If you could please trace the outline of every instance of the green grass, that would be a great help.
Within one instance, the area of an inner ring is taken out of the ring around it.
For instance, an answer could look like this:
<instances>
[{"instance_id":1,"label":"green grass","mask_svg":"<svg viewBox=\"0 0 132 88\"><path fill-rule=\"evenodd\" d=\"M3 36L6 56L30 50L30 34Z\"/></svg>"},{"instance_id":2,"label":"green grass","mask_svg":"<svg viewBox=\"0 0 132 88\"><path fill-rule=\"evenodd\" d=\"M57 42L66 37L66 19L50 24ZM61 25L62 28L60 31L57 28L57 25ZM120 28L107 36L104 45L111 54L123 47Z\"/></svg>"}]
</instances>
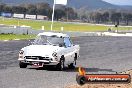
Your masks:
<instances>
[{"instance_id":1,"label":"green grass","mask_svg":"<svg viewBox=\"0 0 132 88\"><path fill-rule=\"evenodd\" d=\"M61 27L64 27L64 31L76 31L87 32L91 31L89 32L100 31L107 31L110 26L101 26L97 25L83 24L76 24L68 23L58 22L54 22L53 29L53 30L60 31ZM43 25L47 31L50 30L51 22L49 21L43 21L29 20L24 20L20 19L22 20L18 19L9 19L5 18L3 21L3 18L0 18L0 24L13 25L18 25L18 20L19 22L19 24L22 25L31 26L33 29L40 30ZM119 30L127 30L128 28L123 27L119 27ZM116 30L116 28L113 28L113 30Z\"/></svg>"},{"instance_id":2,"label":"green grass","mask_svg":"<svg viewBox=\"0 0 132 88\"><path fill-rule=\"evenodd\" d=\"M22 39L20 40L25 39L34 39L36 35L20 35L8 34L0 34L0 40L9 40Z\"/></svg>"},{"instance_id":3,"label":"green grass","mask_svg":"<svg viewBox=\"0 0 132 88\"><path fill-rule=\"evenodd\" d=\"M53 29L54 30L58 30L58 31L62 28L60 27L64 27L64 31L104 31L108 29L108 27L102 26L97 26L82 24L74 24L66 23L58 22L54 22ZM18 20L19 22L19 24L22 25L30 26L34 29L41 29L42 26L44 26L46 30L50 30L51 22L49 21L37 21L33 20L35 21L31 20L25 20L11 19L4 19L3 21L1 17L0 22L0 24L13 25L18 25Z\"/></svg>"}]
</instances>

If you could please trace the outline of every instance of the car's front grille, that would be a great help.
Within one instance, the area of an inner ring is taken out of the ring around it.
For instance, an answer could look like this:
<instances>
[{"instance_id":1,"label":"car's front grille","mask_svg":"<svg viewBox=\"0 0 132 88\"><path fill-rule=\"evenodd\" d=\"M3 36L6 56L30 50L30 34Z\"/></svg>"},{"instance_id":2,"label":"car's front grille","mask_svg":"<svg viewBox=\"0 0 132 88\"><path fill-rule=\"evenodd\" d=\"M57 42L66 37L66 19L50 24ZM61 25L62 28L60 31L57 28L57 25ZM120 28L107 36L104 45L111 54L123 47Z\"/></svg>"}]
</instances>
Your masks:
<instances>
[{"instance_id":1,"label":"car's front grille","mask_svg":"<svg viewBox=\"0 0 132 88\"><path fill-rule=\"evenodd\" d=\"M52 60L51 58L47 57L35 56L25 56L26 59L39 60L49 60L47 61Z\"/></svg>"}]
</instances>

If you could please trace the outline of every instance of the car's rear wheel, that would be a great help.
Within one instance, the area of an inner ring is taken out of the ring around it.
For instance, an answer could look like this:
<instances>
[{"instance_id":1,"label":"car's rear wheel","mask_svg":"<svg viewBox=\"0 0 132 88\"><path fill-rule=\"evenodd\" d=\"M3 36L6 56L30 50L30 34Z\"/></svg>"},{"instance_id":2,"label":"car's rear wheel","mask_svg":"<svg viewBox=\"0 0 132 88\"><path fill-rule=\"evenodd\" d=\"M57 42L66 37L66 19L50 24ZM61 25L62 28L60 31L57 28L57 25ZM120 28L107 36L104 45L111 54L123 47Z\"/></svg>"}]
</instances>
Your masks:
<instances>
[{"instance_id":1,"label":"car's rear wheel","mask_svg":"<svg viewBox=\"0 0 132 88\"><path fill-rule=\"evenodd\" d=\"M25 63L20 61L19 63L19 67L22 68L26 68L27 66L27 64Z\"/></svg>"}]
</instances>

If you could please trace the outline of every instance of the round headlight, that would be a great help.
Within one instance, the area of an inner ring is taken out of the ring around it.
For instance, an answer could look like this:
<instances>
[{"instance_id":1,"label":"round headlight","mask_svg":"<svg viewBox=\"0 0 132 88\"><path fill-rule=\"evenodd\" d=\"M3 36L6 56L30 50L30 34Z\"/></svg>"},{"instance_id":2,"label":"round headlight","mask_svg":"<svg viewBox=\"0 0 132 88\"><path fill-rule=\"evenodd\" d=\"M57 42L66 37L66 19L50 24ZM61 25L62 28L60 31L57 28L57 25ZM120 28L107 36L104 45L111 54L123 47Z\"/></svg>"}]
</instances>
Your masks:
<instances>
[{"instance_id":1,"label":"round headlight","mask_svg":"<svg viewBox=\"0 0 132 88\"><path fill-rule=\"evenodd\" d=\"M57 57L57 53L55 51L52 55L53 57Z\"/></svg>"},{"instance_id":2,"label":"round headlight","mask_svg":"<svg viewBox=\"0 0 132 88\"><path fill-rule=\"evenodd\" d=\"M23 54L25 52L22 50L18 52L20 53L18 54Z\"/></svg>"}]
</instances>

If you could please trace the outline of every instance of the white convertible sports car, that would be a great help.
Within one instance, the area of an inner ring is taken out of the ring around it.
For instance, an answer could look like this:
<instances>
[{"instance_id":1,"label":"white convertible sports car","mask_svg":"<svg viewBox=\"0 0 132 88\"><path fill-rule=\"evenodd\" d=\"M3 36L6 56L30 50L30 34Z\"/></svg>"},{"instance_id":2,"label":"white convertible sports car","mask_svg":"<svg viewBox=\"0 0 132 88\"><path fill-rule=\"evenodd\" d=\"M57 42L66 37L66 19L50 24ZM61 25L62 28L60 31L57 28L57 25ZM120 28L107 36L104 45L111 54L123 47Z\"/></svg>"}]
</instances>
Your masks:
<instances>
[{"instance_id":1,"label":"white convertible sports car","mask_svg":"<svg viewBox=\"0 0 132 88\"><path fill-rule=\"evenodd\" d=\"M62 70L67 66L70 68L74 68L76 64L76 61L79 56L79 49L80 49L79 45L75 45L71 42L70 38L67 34L59 33L47 32L43 32L45 33L39 33L34 41L33 43L32 41L32 45L27 46L21 49L19 53L19 59L18 57L19 63L20 68L25 68L28 66L26 65L31 65L40 67L51 65L53 65L57 67L57 69Z\"/></svg>"}]
</instances>

